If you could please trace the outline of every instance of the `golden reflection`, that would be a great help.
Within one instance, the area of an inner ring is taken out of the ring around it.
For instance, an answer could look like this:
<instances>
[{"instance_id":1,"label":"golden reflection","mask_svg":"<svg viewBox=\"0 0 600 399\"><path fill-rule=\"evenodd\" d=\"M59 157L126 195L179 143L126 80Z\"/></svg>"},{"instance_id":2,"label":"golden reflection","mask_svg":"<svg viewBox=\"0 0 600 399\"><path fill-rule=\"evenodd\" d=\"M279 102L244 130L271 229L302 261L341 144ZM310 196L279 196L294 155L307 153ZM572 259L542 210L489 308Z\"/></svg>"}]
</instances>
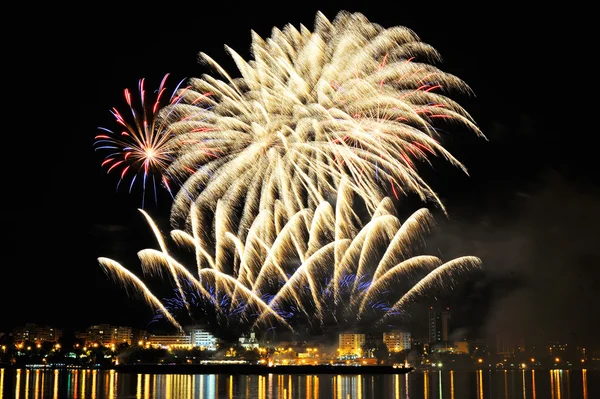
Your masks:
<instances>
[{"instance_id":1,"label":"golden reflection","mask_svg":"<svg viewBox=\"0 0 600 399\"><path fill-rule=\"evenodd\" d=\"M37 369L34 374L34 399L38 399L39 398L40 388L39 389L40 381L40 371L41 370Z\"/></svg>"},{"instance_id":2,"label":"golden reflection","mask_svg":"<svg viewBox=\"0 0 600 399\"><path fill-rule=\"evenodd\" d=\"M525 399L527 398L526 391L526 385L525 370L522 370L522 385L523 399Z\"/></svg>"},{"instance_id":3,"label":"golden reflection","mask_svg":"<svg viewBox=\"0 0 600 399\"><path fill-rule=\"evenodd\" d=\"M266 386L265 388L266 382L266 378L263 376L259 375L258 378L258 399L266 399Z\"/></svg>"},{"instance_id":4,"label":"golden reflection","mask_svg":"<svg viewBox=\"0 0 600 399\"><path fill-rule=\"evenodd\" d=\"M74 370L74 371L71 377L72 377L73 381L73 395L74 399L76 399L78 394L78 385L79 377L78 370Z\"/></svg>"},{"instance_id":5,"label":"golden reflection","mask_svg":"<svg viewBox=\"0 0 600 399\"><path fill-rule=\"evenodd\" d=\"M53 375L54 373L53 384L53 399L58 399L59 379L59 370L54 370Z\"/></svg>"},{"instance_id":6,"label":"golden reflection","mask_svg":"<svg viewBox=\"0 0 600 399\"><path fill-rule=\"evenodd\" d=\"M428 399L429 397L429 372L427 371L426 370L423 374L424 380L423 384L424 388L424 399Z\"/></svg>"},{"instance_id":7,"label":"golden reflection","mask_svg":"<svg viewBox=\"0 0 600 399\"><path fill-rule=\"evenodd\" d=\"M137 378L136 395L136 399L141 399L142 397L142 376L141 374L137 374Z\"/></svg>"},{"instance_id":8,"label":"golden reflection","mask_svg":"<svg viewBox=\"0 0 600 399\"><path fill-rule=\"evenodd\" d=\"M180 394L182 388L181 386L182 376L180 375L174 375L173 378L173 385L172 383L173 389L173 395L177 398Z\"/></svg>"},{"instance_id":9,"label":"golden reflection","mask_svg":"<svg viewBox=\"0 0 600 399\"><path fill-rule=\"evenodd\" d=\"M3 396L4 374L4 369L0 369L0 399L3 399L4 395Z\"/></svg>"},{"instance_id":10,"label":"golden reflection","mask_svg":"<svg viewBox=\"0 0 600 399\"><path fill-rule=\"evenodd\" d=\"M108 394L109 394L111 388L110 386L111 380L110 382L111 376L111 374L110 373L106 374L105 372L104 377L104 392Z\"/></svg>"},{"instance_id":11,"label":"golden reflection","mask_svg":"<svg viewBox=\"0 0 600 399\"><path fill-rule=\"evenodd\" d=\"M505 399L508 399L508 387L507 374L507 370L504 370L504 387Z\"/></svg>"},{"instance_id":12,"label":"golden reflection","mask_svg":"<svg viewBox=\"0 0 600 399\"><path fill-rule=\"evenodd\" d=\"M453 399L454 399L455 392L454 391L454 370L451 370L450 373L450 398Z\"/></svg>"},{"instance_id":13,"label":"golden reflection","mask_svg":"<svg viewBox=\"0 0 600 399\"><path fill-rule=\"evenodd\" d=\"M362 399L363 395L362 382L362 377L363 376L359 375L355 378L357 378L357 399Z\"/></svg>"},{"instance_id":14,"label":"golden reflection","mask_svg":"<svg viewBox=\"0 0 600 399\"><path fill-rule=\"evenodd\" d=\"M171 399L172 395L172 388L173 380L172 375L169 374L165 376L165 395L167 399Z\"/></svg>"},{"instance_id":15,"label":"golden reflection","mask_svg":"<svg viewBox=\"0 0 600 399\"><path fill-rule=\"evenodd\" d=\"M277 378L277 389L278 399L283 399L284 397L282 396L284 391L284 386L283 384L284 380L284 376L282 375L278 375Z\"/></svg>"},{"instance_id":16,"label":"golden reflection","mask_svg":"<svg viewBox=\"0 0 600 399\"><path fill-rule=\"evenodd\" d=\"M400 399L401 395L400 376L397 374L395 374L394 377L394 398L396 399Z\"/></svg>"},{"instance_id":17,"label":"golden reflection","mask_svg":"<svg viewBox=\"0 0 600 399\"><path fill-rule=\"evenodd\" d=\"M306 384L305 389L306 395L306 399L312 399L312 391L311 387L312 383L312 376L306 376Z\"/></svg>"},{"instance_id":18,"label":"golden reflection","mask_svg":"<svg viewBox=\"0 0 600 399\"><path fill-rule=\"evenodd\" d=\"M24 396L25 398L29 398L29 384L30 374L30 370L27 369L25 373L25 392Z\"/></svg>"},{"instance_id":19,"label":"golden reflection","mask_svg":"<svg viewBox=\"0 0 600 399\"><path fill-rule=\"evenodd\" d=\"M272 398L273 396L273 374L269 374L268 377L267 387L269 396L269 398Z\"/></svg>"},{"instance_id":20,"label":"golden reflection","mask_svg":"<svg viewBox=\"0 0 600 399\"><path fill-rule=\"evenodd\" d=\"M231 374L229 377L229 392L228 390L229 395L229 399L232 399L233 397L233 377Z\"/></svg>"},{"instance_id":21,"label":"golden reflection","mask_svg":"<svg viewBox=\"0 0 600 399\"><path fill-rule=\"evenodd\" d=\"M91 399L96 399L97 385L97 379L98 377L97 370L93 370L92 373L91 380L92 378L91 393Z\"/></svg>"},{"instance_id":22,"label":"golden reflection","mask_svg":"<svg viewBox=\"0 0 600 399\"><path fill-rule=\"evenodd\" d=\"M146 399L150 399L150 376L149 374L145 374L144 377L144 398Z\"/></svg>"},{"instance_id":23,"label":"golden reflection","mask_svg":"<svg viewBox=\"0 0 600 399\"><path fill-rule=\"evenodd\" d=\"M482 399L484 398L483 391L483 379L482 370L478 370L477 373L477 379L476 377L477 385L477 394L478 399Z\"/></svg>"},{"instance_id":24,"label":"golden reflection","mask_svg":"<svg viewBox=\"0 0 600 399\"><path fill-rule=\"evenodd\" d=\"M553 399L555 399L555 391L554 374L554 370L551 370L550 373L550 379L551 397Z\"/></svg>"},{"instance_id":25,"label":"golden reflection","mask_svg":"<svg viewBox=\"0 0 600 399\"><path fill-rule=\"evenodd\" d=\"M17 369L16 371L15 382L15 398L19 399L18 398L20 397L20 385L21 373L21 369Z\"/></svg>"},{"instance_id":26,"label":"golden reflection","mask_svg":"<svg viewBox=\"0 0 600 399\"><path fill-rule=\"evenodd\" d=\"M315 386L314 391L315 399L319 399L319 376L317 375L315 375Z\"/></svg>"},{"instance_id":27,"label":"golden reflection","mask_svg":"<svg viewBox=\"0 0 600 399\"><path fill-rule=\"evenodd\" d=\"M109 399L115 399L115 391L117 390L118 378L118 374L114 371L116 370L110 370L109 377L109 384L108 395Z\"/></svg>"},{"instance_id":28,"label":"golden reflection","mask_svg":"<svg viewBox=\"0 0 600 399\"><path fill-rule=\"evenodd\" d=\"M292 399L293 387L292 375L289 375L288 378L288 395L289 399Z\"/></svg>"},{"instance_id":29,"label":"golden reflection","mask_svg":"<svg viewBox=\"0 0 600 399\"><path fill-rule=\"evenodd\" d=\"M587 369L582 369L582 381L583 395L583 399L588 399L587 388Z\"/></svg>"},{"instance_id":30,"label":"golden reflection","mask_svg":"<svg viewBox=\"0 0 600 399\"><path fill-rule=\"evenodd\" d=\"M536 399L536 393L535 376L535 370L533 370L531 371L532 383L532 399Z\"/></svg>"},{"instance_id":31,"label":"golden reflection","mask_svg":"<svg viewBox=\"0 0 600 399\"><path fill-rule=\"evenodd\" d=\"M41 394L40 392L41 398L45 398L45 384L46 386L45 378L47 373L45 372L44 371L41 375Z\"/></svg>"}]
</instances>

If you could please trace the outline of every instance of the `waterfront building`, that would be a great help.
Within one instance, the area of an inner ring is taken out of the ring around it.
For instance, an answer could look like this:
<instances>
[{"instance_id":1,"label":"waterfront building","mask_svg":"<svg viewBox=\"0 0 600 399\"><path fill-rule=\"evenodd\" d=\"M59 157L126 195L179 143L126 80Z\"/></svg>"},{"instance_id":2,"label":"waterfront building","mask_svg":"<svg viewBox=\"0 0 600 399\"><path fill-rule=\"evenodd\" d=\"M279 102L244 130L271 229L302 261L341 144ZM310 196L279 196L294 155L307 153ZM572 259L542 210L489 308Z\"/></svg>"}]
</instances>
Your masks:
<instances>
[{"instance_id":1,"label":"waterfront building","mask_svg":"<svg viewBox=\"0 0 600 399\"><path fill-rule=\"evenodd\" d=\"M161 348L184 349L191 349L192 347L190 334L177 334L173 335L150 335L148 342L146 344L155 348Z\"/></svg>"},{"instance_id":2,"label":"waterfront building","mask_svg":"<svg viewBox=\"0 0 600 399\"><path fill-rule=\"evenodd\" d=\"M259 344L258 340L257 340L254 332L251 332L248 337L244 336L243 336L239 338L240 345L247 350L258 349L260 345Z\"/></svg>"},{"instance_id":3,"label":"waterfront building","mask_svg":"<svg viewBox=\"0 0 600 399\"><path fill-rule=\"evenodd\" d=\"M131 345L133 336L131 327L125 326L112 326L108 324L102 324L98 325L89 326L84 336L85 345L89 346L96 344L106 346L116 346L124 343Z\"/></svg>"},{"instance_id":4,"label":"waterfront building","mask_svg":"<svg viewBox=\"0 0 600 399\"><path fill-rule=\"evenodd\" d=\"M25 325L15 328L13 332L13 338L15 343L22 343L27 341L39 344L43 342L57 342L61 335L61 330L55 328L50 326L40 325L33 323L26 323Z\"/></svg>"},{"instance_id":5,"label":"waterfront building","mask_svg":"<svg viewBox=\"0 0 600 399\"><path fill-rule=\"evenodd\" d=\"M470 352L469 347L469 343L466 341L456 341L453 346L454 348L454 353L457 354L464 354L468 355Z\"/></svg>"},{"instance_id":6,"label":"waterfront building","mask_svg":"<svg viewBox=\"0 0 600 399\"><path fill-rule=\"evenodd\" d=\"M398 352L411 349L411 333L403 331L392 331L383 333L383 342L387 347L389 352Z\"/></svg>"},{"instance_id":7,"label":"waterfront building","mask_svg":"<svg viewBox=\"0 0 600 399\"><path fill-rule=\"evenodd\" d=\"M347 333L343 333L339 334L338 357L343 358L354 358L362 356L362 348L366 341L366 334Z\"/></svg>"},{"instance_id":8,"label":"waterfront building","mask_svg":"<svg viewBox=\"0 0 600 399\"><path fill-rule=\"evenodd\" d=\"M217 338L207 331L200 326L193 326L189 328L190 340L190 345L193 347L197 347L203 350L209 350L213 351L217 350Z\"/></svg>"},{"instance_id":9,"label":"waterfront building","mask_svg":"<svg viewBox=\"0 0 600 399\"><path fill-rule=\"evenodd\" d=\"M466 341L455 341L453 342L442 342L432 345L430 349L430 353L436 353L457 354L462 354L469 355L469 343Z\"/></svg>"}]
</instances>

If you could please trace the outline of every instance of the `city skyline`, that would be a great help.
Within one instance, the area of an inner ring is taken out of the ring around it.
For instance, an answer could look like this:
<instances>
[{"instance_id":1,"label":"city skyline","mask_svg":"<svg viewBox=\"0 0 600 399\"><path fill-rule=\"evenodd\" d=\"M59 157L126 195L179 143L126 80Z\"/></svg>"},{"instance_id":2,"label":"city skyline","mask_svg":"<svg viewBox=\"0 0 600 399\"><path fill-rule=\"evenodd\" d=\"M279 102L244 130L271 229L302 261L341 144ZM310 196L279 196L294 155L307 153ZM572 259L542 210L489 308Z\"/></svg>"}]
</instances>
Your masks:
<instances>
[{"instance_id":1,"label":"city skyline","mask_svg":"<svg viewBox=\"0 0 600 399\"><path fill-rule=\"evenodd\" d=\"M598 309L588 307L598 300L598 249L594 244L599 218L598 178L591 155L594 145L586 146L589 131L580 120L549 111L548 100L559 96L563 83L559 80L551 89L555 68L551 46L540 33L548 26L541 20L534 25L522 14L508 29L500 22L471 20L457 10L447 19L442 11L425 16L418 9L396 17L376 7L356 10L385 27L400 25L409 27L442 54L441 67L465 80L476 94L462 101L490 141L482 141L463 133L447 143L455 156L469 168L469 177L438 164L435 171L422 167L426 179L444 200L450 216L436 215L439 227L428 244L430 252L442 254L445 259L471 254L482 258L484 273L441 301L452 307L456 325L483 332L515 325L526 333L536 330L589 340L598 327ZM3 315L0 319L0 332L28 320L77 326L99 318L115 325L130 318L137 327L149 323L153 315L140 298L131 299L103 273L96 260L100 256L111 256L129 265L138 265L136 251L156 245L137 207L141 206L139 193L115 192L116 179L101 168L92 144L98 126L111 124L110 108L121 103L123 89L134 87L141 77L157 83L165 73L171 73L173 82L205 72L195 59L201 50L226 63L225 44L247 55L251 28L266 38L272 26L282 27L287 22L312 28L317 7L269 18L247 9L249 17L232 28L224 24L225 8L204 10L214 22L205 29L212 34L193 36L198 28L181 22L175 30L158 30L155 42L141 43L129 40L133 30L144 27L126 12L120 18L104 16L89 24L77 21L51 31L46 40L54 45L44 50L56 56L50 70L56 75L49 91L52 103L37 115L44 130L55 131L34 147L32 160L37 172L28 182L17 175L15 192L27 191L28 195L3 195L3 221L11 233L6 243L11 265L2 273L12 287L2 292ZM146 207L166 227L170 198L163 192L158 207ZM124 18L129 34L101 29ZM67 39L79 31L89 41L83 48ZM330 5L322 10L329 18L345 7ZM19 160L18 141L9 156ZM28 76L21 84L32 85L33 76ZM417 210L409 200L406 213ZM41 238L31 241L32 234Z\"/></svg>"},{"instance_id":2,"label":"city skyline","mask_svg":"<svg viewBox=\"0 0 600 399\"><path fill-rule=\"evenodd\" d=\"M497 335L490 339L461 339L440 341L435 337L425 338L414 337L412 333L404 329L391 329L377 333L358 333L350 331L340 331L334 336L305 340L299 337L271 337L268 331L237 335L233 340L225 341L213 335L201 325L188 325L183 332L167 334L153 333L128 326L119 326L106 324L92 325L81 331L71 331L63 335L61 330L53 327L28 323L7 334L0 335L1 356L20 350L25 357L46 351L69 353L73 351L109 351L113 360L128 352L148 350L157 355L156 350L179 351L199 350L206 353L203 358L234 357L238 354L243 359L247 354L258 353L262 357L270 351L282 350L286 353L294 348L292 356L284 358L301 365L306 356L310 357L312 350L330 356L321 360L328 363L332 360L355 361L362 358L358 363L364 365L376 358L384 362L404 362L425 369L438 366L437 361L450 362L451 367L540 368L561 364L568 367L597 367L600 351L598 344L590 346L573 345L565 342L549 341L542 344L529 342L504 335ZM381 353L382 346L388 349Z\"/></svg>"}]
</instances>

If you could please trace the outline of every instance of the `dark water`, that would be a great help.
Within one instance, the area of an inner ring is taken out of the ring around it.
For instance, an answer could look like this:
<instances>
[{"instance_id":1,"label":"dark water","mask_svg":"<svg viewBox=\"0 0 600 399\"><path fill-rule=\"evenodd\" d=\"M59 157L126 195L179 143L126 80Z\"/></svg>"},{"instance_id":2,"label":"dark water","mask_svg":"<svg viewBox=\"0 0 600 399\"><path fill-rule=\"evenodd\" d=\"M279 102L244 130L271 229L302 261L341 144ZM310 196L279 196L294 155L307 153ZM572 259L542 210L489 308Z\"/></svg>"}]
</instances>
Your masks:
<instances>
[{"instance_id":1,"label":"dark water","mask_svg":"<svg viewBox=\"0 0 600 399\"><path fill-rule=\"evenodd\" d=\"M39 399L120 399L125 398L148 399L210 399L215 398L230 399L237 398L260 399L382 399L386 398L419 399L510 399L514 398L533 399L600 399L600 371L573 370L531 371L477 371L473 372L445 371L425 372L415 371L405 375L266 375L153 375L94 370L14 370L0 369L0 399L34 398Z\"/></svg>"}]
</instances>

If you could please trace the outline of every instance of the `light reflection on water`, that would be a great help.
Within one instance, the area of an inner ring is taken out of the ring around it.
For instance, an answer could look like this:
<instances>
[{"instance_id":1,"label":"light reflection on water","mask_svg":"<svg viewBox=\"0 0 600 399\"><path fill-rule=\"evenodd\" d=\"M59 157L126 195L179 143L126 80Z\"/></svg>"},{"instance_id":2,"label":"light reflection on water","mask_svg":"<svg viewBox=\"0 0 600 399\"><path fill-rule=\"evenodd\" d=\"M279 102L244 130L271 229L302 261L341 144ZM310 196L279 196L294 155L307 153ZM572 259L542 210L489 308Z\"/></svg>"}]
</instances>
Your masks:
<instances>
[{"instance_id":1,"label":"light reflection on water","mask_svg":"<svg viewBox=\"0 0 600 399\"><path fill-rule=\"evenodd\" d=\"M0 369L0 399L161 399L232 399L236 398L253 399L367 399L371 398L416 399L454 399L466 398L489 399L503 398L544 399L591 399L600 397L600 371L574 370L532 370L496 371L480 370L471 372L455 371L443 371L413 372L403 375L204 375L183 375L119 373L112 370L81 370Z\"/></svg>"}]
</instances>

